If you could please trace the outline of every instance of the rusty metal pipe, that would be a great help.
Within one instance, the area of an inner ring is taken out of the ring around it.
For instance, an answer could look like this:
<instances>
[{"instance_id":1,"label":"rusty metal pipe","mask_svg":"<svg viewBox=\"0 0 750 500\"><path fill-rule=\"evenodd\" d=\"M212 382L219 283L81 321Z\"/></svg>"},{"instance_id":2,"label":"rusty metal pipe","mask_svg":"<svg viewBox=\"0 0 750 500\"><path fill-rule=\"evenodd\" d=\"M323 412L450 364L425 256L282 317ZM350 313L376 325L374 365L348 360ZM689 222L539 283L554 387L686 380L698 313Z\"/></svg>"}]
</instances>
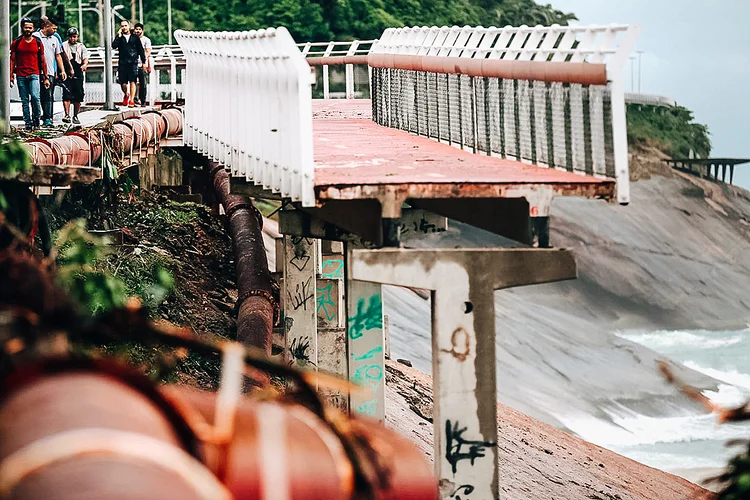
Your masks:
<instances>
[{"instance_id":1,"label":"rusty metal pipe","mask_svg":"<svg viewBox=\"0 0 750 500\"><path fill-rule=\"evenodd\" d=\"M331 56L309 57L306 60L310 66L337 65L356 64L360 64L364 65L368 64L368 55L354 55L352 56Z\"/></svg>"},{"instance_id":2,"label":"rusty metal pipe","mask_svg":"<svg viewBox=\"0 0 750 500\"><path fill-rule=\"evenodd\" d=\"M177 108L168 108L161 111L161 113L167 127L165 137L172 137L182 132L183 126L183 115L181 110Z\"/></svg>"},{"instance_id":3,"label":"rusty metal pipe","mask_svg":"<svg viewBox=\"0 0 750 500\"><path fill-rule=\"evenodd\" d=\"M30 154L34 165L58 165L58 160L57 155L49 140L38 138L30 139L24 142L24 146Z\"/></svg>"},{"instance_id":4,"label":"rusty metal pipe","mask_svg":"<svg viewBox=\"0 0 750 500\"><path fill-rule=\"evenodd\" d=\"M95 129L87 132L71 132L59 137L51 139L35 138L29 139L24 143L34 165L51 165L84 166L93 165L101 158L103 146L99 134ZM182 132L183 118L181 110L177 108L169 108L161 112L151 111L140 116L126 119L113 124L114 134L117 140L117 147L113 148L118 154L128 154L133 150L137 150L148 145L157 143L160 139L177 135Z\"/></svg>"},{"instance_id":5,"label":"rusty metal pipe","mask_svg":"<svg viewBox=\"0 0 750 500\"><path fill-rule=\"evenodd\" d=\"M10 487L14 500L39 499L72 500L84 498L111 498L114 493L119 499L159 499L169 497L196 500L200 499L188 482L171 472L148 461L111 453L88 453L74 454L60 460L52 460L55 454L76 447L76 442L52 444L51 438L61 439L74 433L83 435L95 428L111 434L121 433L154 440L164 446L185 450L185 445L173 422L158 405L143 392L106 373L78 371L54 373L37 373L34 379L13 390L3 387L0 409L0 462L5 460L32 444L41 449L36 454L43 465L34 466L29 459L19 462L16 454L16 464L29 469L26 474L17 474L14 480L0 486L7 491ZM8 462L3 462L6 473Z\"/></svg>"},{"instance_id":6,"label":"rusty metal pipe","mask_svg":"<svg viewBox=\"0 0 750 500\"><path fill-rule=\"evenodd\" d=\"M269 469L273 470L274 492L289 491L289 499L322 500L347 500L366 497L357 489L353 468L337 436L310 411L298 405L281 406L277 403L242 399L237 410L235 431L230 448L225 480L225 484L237 499L263 498L264 484L270 479L267 474ZM431 467L420 450L406 438L370 419L356 417L349 421L350 438L363 442L370 450L369 458L374 460L383 484L375 485L374 498L396 500L436 500L438 487ZM208 421L213 421L216 398L215 394L179 386L163 386L160 391L179 405L186 403ZM209 453L204 452L210 469L216 470ZM274 449L275 462L262 451Z\"/></svg>"},{"instance_id":7,"label":"rusty metal pipe","mask_svg":"<svg viewBox=\"0 0 750 500\"><path fill-rule=\"evenodd\" d=\"M606 85L608 81L607 76L606 65L597 63L582 63L539 61L498 60L488 59L473 59L454 57L375 53L367 56L369 67L398 69L446 74L461 74L476 77L485 77L552 82L573 83L588 85Z\"/></svg>"},{"instance_id":8,"label":"rusty metal pipe","mask_svg":"<svg viewBox=\"0 0 750 500\"><path fill-rule=\"evenodd\" d=\"M211 162L209 169L214 188L229 220L229 227L233 242L236 266L239 311L237 321L237 338L242 344L258 348L270 356L271 352L271 335L277 308L276 302L273 296L273 279L270 273L262 235L262 218L248 198L230 193L230 177L221 165Z\"/></svg>"},{"instance_id":9,"label":"rusty metal pipe","mask_svg":"<svg viewBox=\"0 0 750 500\"><path fill-rule=\"evenodd\" d=\"M348 500L359 497L398 500L435 500L438 488L428 461L412 442L376 422L362 418L351 419L339 434L357 451L351 455L333 429L302 405L240 398L228 442L203 442L201 436L209 439L206 426L216 421L217 394L174 385L155 387L145 376L108 360L75 360L59 358L24 365L0 381L0 495L18 500L45 499L59 500L117 498L122 500L176 498L190 500L231 498L245 500L282 497L291 500ZM179 474L173 462L164 458L164 450L178 454L191 464L190 474ZM119 435L131 438L139 447L129 453L111 445ZM64 439L70 436L99 436L100 441ZM361 471L355 471L351 456L357 456ZM206 487L223 495L205 495ZM357 482L357 477L369 479L368 483ZM363 497L366 488L373 495Z\"/></svg>"}]
</instances>

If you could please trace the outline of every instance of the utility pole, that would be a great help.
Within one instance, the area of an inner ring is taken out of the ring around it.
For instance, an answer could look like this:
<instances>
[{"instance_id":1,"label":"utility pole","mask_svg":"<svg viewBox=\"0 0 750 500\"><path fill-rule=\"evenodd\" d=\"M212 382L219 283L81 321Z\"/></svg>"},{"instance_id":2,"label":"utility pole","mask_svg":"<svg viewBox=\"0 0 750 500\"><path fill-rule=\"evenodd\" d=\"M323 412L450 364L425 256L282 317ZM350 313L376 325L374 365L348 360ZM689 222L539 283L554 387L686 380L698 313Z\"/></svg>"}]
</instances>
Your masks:
<instances>
[{"instance_id":1,"label":"utility pole","mask_svg":"<svg viewBox=\"0 0 750 500\"><path fill-rule=\"evenodd\" d=\"M112 26L110 19L112 16L110 5L110 0L103 0L104 20L104 35L105 41L104 45L105 55L104 75L105 91L105 104L104 108L107 110L115 110L112 92L113 78L113 57L111 43L112 39Z\"/></svg>"},{"instance_id":2,"label":"utility pole","mask_svg":"<svg viewBox=\"0 0 750 500\"><path fill-rule=\"evenodd\" d=\"M7 134L10 130L10 70L9 66L10 42L10 0L0 0L0 38L0 79L3 83L0 83L0 134Z\"/></svg>"},{"instance_id":3,"label":"utility pole","mask_svg":"<svg viewBox=\"0 0 750 500\"><path fill-rule=\"evenodd\" d=\"M640 94L641 90L641 57L644 51L637 51L638 55L638 91Z\"/></svg>"},{"instance_id":4,"label":"utility pole","mask_svg":"<svg viewBox=\"0 0 750 500\"><path fill-rule=\"evenodd\" d=\"M171 0L167 0L168 18L168 45L172 45L173 42L172 37L172 11Z\"/></svg>"},{"instance_id":5,"label":"utility pole","mask_svg":"<svg viewBox=\"0 0 750 500\"><path fill-rule=\"evenodd\" d=\"M630 63L631 69L631 92L635 92L635 67L634 65L636 57L635 56L631 56L629 57L631 64Z\"/></svg>"}]
</instances>

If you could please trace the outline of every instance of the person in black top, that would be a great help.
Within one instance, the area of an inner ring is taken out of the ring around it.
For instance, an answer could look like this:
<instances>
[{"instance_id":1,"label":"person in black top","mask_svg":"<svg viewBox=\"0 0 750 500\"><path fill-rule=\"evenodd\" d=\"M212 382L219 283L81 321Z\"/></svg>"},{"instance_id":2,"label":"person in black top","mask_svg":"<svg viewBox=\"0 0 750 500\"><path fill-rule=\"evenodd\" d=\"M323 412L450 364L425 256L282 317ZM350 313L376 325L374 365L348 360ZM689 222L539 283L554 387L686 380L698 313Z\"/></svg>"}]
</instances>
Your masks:
<instances>
[{"instance_id":1,"label":"person in black top","mask_svg":"<svg viewBox=\"0 0 750 500\"><path fill-rule=\"evenodd\" d=\"M136 87L139 57L145 65L146 61L145 52L139 37L131 33L130 23L124 19L120 25L120 30L115 38L112 42L112 48L118 50L118 80L121 85L124 96L122 105L132 107L135 105L134 100Z\"/></svg>"}]
</instances>

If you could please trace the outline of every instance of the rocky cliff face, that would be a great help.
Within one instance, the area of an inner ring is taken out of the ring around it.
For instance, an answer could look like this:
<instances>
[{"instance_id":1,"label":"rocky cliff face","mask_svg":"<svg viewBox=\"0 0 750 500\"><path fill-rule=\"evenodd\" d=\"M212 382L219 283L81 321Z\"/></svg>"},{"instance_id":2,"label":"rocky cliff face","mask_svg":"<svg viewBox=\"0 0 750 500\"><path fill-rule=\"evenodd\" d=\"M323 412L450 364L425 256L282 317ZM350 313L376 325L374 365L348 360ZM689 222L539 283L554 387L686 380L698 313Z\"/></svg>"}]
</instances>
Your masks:
<instances>
[{"instance_id":1,"label":"rocky cliff face","mask_svg":"<svg viewBox=\"0 0 750 500\"><path fill-rule=\"evenodd\" d=\"M750 192L671 171L661 162L659 152L646 150L632 156L633 177L631 205L624 207L599 201L570 198L556 198L552 211L552 246L572 249L576 255L579 271L578 280L496 292L499 400L554 425L566 428L565 417L603 417L602 409L622 404L645 415L659 416L666 399L679 406L692 406L663 381L654 368L656 353L615 336L612 332L633 328L656 329L690 328L743 329L750 319ZM410 359L421 371L430 371L429 303L404 289L388 288L385 298L385 312L390 315L393 354ZM453 238L476 246L504 244L500 238L451 222ZM715 387L715 381L689 370L682 370L680 375L702 388Z\"/></svg>"}]
</instances>

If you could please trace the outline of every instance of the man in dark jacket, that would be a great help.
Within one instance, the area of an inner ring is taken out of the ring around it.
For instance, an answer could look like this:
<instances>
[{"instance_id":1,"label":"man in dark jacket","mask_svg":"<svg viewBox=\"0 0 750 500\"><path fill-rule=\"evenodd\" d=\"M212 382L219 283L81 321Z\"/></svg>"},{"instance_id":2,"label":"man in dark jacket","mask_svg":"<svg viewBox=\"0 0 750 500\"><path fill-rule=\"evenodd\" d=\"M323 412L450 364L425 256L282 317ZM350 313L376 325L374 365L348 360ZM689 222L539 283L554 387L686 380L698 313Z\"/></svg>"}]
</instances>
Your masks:
<instances>
[{"instance_id":1,"label":"man in dark jacket","mask_svg":"<svg viewBox=\"0 0 750 500\"><path fill-rule=\"evenodd\" d=\"M132 107L136 104L134 102L138 70L138 58L145 64L146 60L145 52L139 37L131 33L130 25L128 21L123 20L120 25L120 30L115 38L112 42L112 48L118 50L118 80L121 85L124 96L122 105Z\"/></svg>"}]
</instances>

